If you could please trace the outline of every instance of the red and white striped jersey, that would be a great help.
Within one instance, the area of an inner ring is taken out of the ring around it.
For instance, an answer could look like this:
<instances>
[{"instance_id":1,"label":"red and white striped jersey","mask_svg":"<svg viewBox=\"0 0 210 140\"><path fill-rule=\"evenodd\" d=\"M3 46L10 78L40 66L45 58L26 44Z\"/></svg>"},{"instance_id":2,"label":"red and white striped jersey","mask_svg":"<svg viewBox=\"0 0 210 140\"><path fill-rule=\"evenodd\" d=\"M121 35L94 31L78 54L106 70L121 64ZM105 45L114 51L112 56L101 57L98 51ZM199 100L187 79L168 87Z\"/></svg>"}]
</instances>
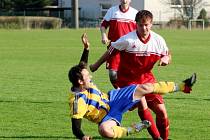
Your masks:
<instances>
[{"instance_id":1,"label":"red and white striped jersey","mask_svg":"<svg viewBox=\"0 0 210 140\"><path fill-rule=\"evenodd\" d=\"M126 86L132 84L140 84L149 82L151 83L155 82L155 78L152 73L151 71L156 62L162 57L166 55L168 55L168 48L165 41L161 36L156 33L151 31L149 36L147 40L147 42L142 42L139 38L136 32L137 31L133 31L124 36L123 36L115 42L112 42L109 51L110 55L112 53L113 49L116 49L120 51L120 56L121 60L119 65L118 74L118 85L121 87Z\"/></svg>"},{"instance_id":2,"label":"red and white striped jersey","mask_svg":"<svg viewBox=\"0 0 210 140\"><path fill-rule=\"evenodd\" d=\"M135 9L131 7L129 7L127 11L124 12L121 10L119 5L116 6L114 6L109 9L104 17L103 22L102 20L101 26L105 27L106 28L110 27L109 28L108 36L109 40L114 41L115 41L121 37L122 36L136 29L136 26L135 17L138 11Z\"/></svg>"}]
</instances>

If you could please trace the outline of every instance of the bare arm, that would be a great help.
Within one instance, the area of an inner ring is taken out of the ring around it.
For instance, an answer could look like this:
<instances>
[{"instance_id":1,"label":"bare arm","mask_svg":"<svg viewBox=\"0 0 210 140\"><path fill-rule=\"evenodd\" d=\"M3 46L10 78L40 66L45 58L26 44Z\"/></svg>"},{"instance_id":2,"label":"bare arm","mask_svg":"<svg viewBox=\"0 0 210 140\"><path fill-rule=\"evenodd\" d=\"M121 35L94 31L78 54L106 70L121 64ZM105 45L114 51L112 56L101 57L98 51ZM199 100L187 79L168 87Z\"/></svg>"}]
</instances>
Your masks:
<instances>
[{"instance_id":1,"label":"bare arm","mask_svg":"<svg viewBox=\"0 0 210 140\"><path fill-rule=\"evenodd\" d=\"M121 51L117 49L112 46L110 46L108 50L97 60L94 64L90 65L90 70L93 72L97 70L102 64L110 58L110 56L117 54L115 53L119 51ZM125 39L124 41L120 41L115 43L115 46L121 46L122 49L124 45L124 47L129 45L128 44L128 43Z\"/></svg>"},{"instance_id":2,"label":"bare arm","mask_svg":"<svg viewBox=\"0 0 210 140\"><path fill-rule=\"evenodd\" d=\"M106 28L103 26L100 27L101 35L101 40L103 44L108 44L109 42L106 32Z\"/></svg>"},{"instance_id":3,"label":"bare arm","mask_svg":"<svg viewBox=\"0 0 210 140\"><path fill-rule=\"evenodd\" d=\"M91 71L93 72L97 70L107 59L108 61L108 57L109 58L111 54L110 55L109 50L107 50L94 64L92 64L89 66Z\"/></svg>"}]
</instances>

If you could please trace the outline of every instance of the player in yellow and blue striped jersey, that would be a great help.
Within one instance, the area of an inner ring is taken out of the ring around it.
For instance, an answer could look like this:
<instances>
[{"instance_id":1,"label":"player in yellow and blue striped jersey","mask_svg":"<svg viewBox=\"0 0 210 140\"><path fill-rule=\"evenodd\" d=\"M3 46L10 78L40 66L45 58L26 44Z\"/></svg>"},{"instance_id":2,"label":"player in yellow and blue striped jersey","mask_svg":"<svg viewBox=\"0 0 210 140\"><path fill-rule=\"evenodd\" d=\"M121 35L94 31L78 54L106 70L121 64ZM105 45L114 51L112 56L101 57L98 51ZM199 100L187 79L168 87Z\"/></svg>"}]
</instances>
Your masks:
<instances>
[{"instance_id":1,"label":"player in yellow and blue striped jersey","mask_svg":"<svg viewBox=\"0 0 210 140\"><path fill-rule=\"evenodd\" d=\"M73 134L79 139L87 140L91 139L91 136L85 135L81 128L83 118L87 119L98 124L99 126L99 132L101 136L108 138L120 138L127 135L137 132L141 131L141 130L150 126L150 122L146 120L131 127L122 127L121 125L122 115L138 102L145 95L150 93L159 94L172 93L178 91L182 91L185 93L190 93L192 87L196 80L196 74L194 74L189 78L185 80L179 84L172 82L159 82L153 84L149 83L137 85L132 85L119 89L115 89L110 91L106 94L102 92L96 87L91 80L92 77L87 69L88 56L89 50L89 43L86 34L82 34L82 41L84 45L84 50L79 64L71 68L68 75L69 79L72 84L71 92L71 96L69 104L71 109L72 115L71 117Z\"/></svg>"}]
</instances>

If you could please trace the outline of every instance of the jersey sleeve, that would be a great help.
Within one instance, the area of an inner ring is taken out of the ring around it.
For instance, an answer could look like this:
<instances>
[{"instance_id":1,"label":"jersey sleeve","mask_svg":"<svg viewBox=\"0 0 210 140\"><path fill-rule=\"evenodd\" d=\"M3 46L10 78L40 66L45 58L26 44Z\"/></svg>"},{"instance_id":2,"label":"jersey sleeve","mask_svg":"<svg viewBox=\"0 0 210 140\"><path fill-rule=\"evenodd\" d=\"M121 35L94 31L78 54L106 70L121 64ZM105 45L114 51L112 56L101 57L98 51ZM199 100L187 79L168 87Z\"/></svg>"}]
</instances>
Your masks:
<instances>
[{"instance_id":1,"label":"jersey sleeve","mask_svg":"<svg viewBox=\"0 0 210 140\"><path fill-rule=\"evenodd\" d=\"M82 130L81 128L82 120L83 119L75 119L73 118L71 119L72 123L72 129L73 133L78 139L82 139L83 135L84 137L85 135Z\"/></svg>"},{"instance_id":2,"label":"jersey sleeve","mask_svg":"<svg viewBox=\"0 0 210 140\"><path fill-rule=\"evenodd\" d=\"M169 50L165 40L163 40L165 39L161 37L160 39L160 43L162 47L161 57L165 56L169 54Z\"/></svg>"},{"instance_id":3,"label":"jersey sleeve","mask_svg":"<svg viewBox=\"0 0 210 140\"><path fill-rule=\"evenodd\" d=\"M167 45L166 44L165 40L163 38L162 42L163 40L163 49L162 54L163 56L168 55L169 55L169 50Z\"/></svg>"},{"instance_id":4,"label":"jersey sleeve","mask_svg":"<svg viewBox=\"0 0 210 140\"><path fill-rule=\"evenodd\" d=\"M104 17L103 16L103 20L110 21L112 17L112 11L113 7L109 9L108 10Z\"/></svg>"},{"instance_id":5,"label":"jersey sleeve","mask_svg":"<svg viewBox=\"0 0 210 140\"><path fill-rule=\"evenodd\" d=\"M80 59L80 62L79 63L83 62L87 64L88 62L89 50L85 49L84 48L82 55Z\"/></svg>"},{"instance_id":6,"label":"jersey sleeve","mask_svg":"<svg viewBox=\"0 0 210 140\"><path fill-rule=\"evenodd\" d=\"M110 21L112 17L112 8L110 8L107 12L103 18L103 20L101 24L101 27L105 27L107 29L110 25Z\"/></svg>"},{"instance_id":7,"label":"jersey sleeve","mask_svg":"<svg viewBox=\"0 0 210 140\"><path fill-rule=\"evenodd\" d=\"M73 97L73 100L71 97L70 101L69 106L70 104L71 114L71 118L78 119L82 119L85 114L87 111L87 106L83 97L81 96L80 98L79 95L75 95L75 97Z\"/></svg>"},{"instance_id":8,"label":"jersey sleeve","mask_svg":"<svg viewBox=\"0 0 210 140\"><path fill-rule=\"evenodd\" d=\"M110 25L110 22L105 20L103 20L101 24L101 27L105 27L106 30Z\"/></svg>"},{"instance_id":9,"label":"jersey sleeve","mask_svg":"<svg viewBox=\"0 0 210 140\"><path fill-rule=\"evenodd\" d=\"M123 37L120 38L116 41L115 42L111 42L111 46L116 49L120 51L125 50L129 45L129 44L128 40Z\"/></svg>"}]
</instances>

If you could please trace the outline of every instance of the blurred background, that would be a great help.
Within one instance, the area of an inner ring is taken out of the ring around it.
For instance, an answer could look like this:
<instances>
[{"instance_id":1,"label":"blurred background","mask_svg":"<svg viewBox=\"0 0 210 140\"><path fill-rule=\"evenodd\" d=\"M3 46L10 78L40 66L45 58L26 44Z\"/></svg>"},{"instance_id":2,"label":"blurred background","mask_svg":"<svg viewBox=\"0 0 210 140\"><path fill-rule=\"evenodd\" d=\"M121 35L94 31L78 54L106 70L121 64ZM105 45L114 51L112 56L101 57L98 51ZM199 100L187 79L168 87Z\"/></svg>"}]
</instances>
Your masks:
<instances>
[{"instance_id":1,"label":"blurred background","mask_svg":"<svg viewBox=\"0 0 210 140\"><path fill-rule=\"evenodd\" d=\"M100 24L103 17L106 13L109 8L114 5L119 4L119 0L0 0L0 27L3 28L69 28L92 27L98 27ZM210 10L210 0L145 0L132 0L131 6L138 10L142 10L144 9L149 10L153 13L154 17L154 27L157 28L189 28L187 29L196 28L209 28ZM52 25L45 22L53 22Z\"/></svg>"}]
</instances>

